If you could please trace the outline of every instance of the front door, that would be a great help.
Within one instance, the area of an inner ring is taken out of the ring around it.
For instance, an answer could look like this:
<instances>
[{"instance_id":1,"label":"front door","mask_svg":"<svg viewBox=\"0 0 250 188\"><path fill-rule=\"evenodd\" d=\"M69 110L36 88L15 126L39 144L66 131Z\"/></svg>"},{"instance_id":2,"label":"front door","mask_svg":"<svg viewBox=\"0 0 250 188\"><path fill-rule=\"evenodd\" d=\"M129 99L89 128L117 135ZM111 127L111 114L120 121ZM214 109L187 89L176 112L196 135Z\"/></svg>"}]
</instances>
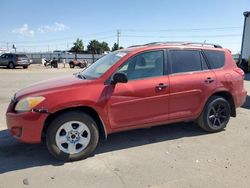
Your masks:
<instances>
[{"instance_id":1,"label":"front door","mask_svg":"<svg viewBox=\"0 0 250 188\"><path fill-rule=\"evenodd\" d=\"M164 51L160 50L156 51L151 51L142 53L135 56L131 58L120 67L117 71L126 73L128 77L128 83L119 83L114 86L110 85L109 87L113 87L112 91L108 93L108 114L110 123L112 128L123 128L133 126L137 126L149 123L159 122L163 121L167 121L168 117L168 107L169 83L168 76L165 75L164 70Z\"/></svg>"}]
</instances>

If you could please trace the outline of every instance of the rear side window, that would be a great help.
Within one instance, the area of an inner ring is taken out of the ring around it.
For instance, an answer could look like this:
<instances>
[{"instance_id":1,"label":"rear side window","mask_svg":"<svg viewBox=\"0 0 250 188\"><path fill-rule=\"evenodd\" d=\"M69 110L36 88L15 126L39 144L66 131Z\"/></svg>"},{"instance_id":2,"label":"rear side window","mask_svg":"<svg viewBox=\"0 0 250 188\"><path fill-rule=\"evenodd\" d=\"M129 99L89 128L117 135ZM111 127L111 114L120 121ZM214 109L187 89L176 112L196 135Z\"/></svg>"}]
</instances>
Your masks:
<instances>
[{"instance_id":1,"label":"rear side window","mask_svg":"<svg viewBox=\"0 0 250 188\"><path fill-rule=\"evenodd\" d=\"M6 55L7 58L13 58L13 55L11 54Z\"/></svg>"},{"instance_id":2,"label":"rear side window","mask_svg":"<svg viewBox=\"0 0 250 188\"><path fill-rule=\"evenodd\" d=\"M225 56L224 52L220 51L208 50L203 50L206 57L211 68L214 69L220 68L224 66L225 62Z\"/></svg>"},{"instance_id":3,"label":"rear side window","mask_svg":"<svg viewBox=\"0 0 250 188\"><path fill-rule=\"evenodd\" d=\"M201 56L200 51L192 50L170 50L169 52L169 56L168 56L171 63L171 73L177 73L188 72L199 71L203 69L202 67Z\"/></svg>"},{"instance_id":4,"label":"rear side window","mask_svg":"<svg viewBox=\"0 0 250 188\"><path fill-rule=\"evenodd\" d=\"M18 56L18 57L23 58L27 58L27 56L23 54L19 55Z\"/></svg>"}]
</instances>

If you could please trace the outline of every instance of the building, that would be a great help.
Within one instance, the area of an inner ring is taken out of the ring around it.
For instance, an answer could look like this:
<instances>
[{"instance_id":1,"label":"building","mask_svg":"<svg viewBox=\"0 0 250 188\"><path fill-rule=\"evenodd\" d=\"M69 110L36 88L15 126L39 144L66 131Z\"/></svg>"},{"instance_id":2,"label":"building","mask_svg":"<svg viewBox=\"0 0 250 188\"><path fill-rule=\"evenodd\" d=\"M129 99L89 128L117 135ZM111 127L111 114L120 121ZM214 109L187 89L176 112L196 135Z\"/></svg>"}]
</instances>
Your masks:
<instances>
[{"instance_id":1,"label":"building","mask_svg":"<svg viewBox=\"0 0 250 188\"><path fill-rule=\"evenodd\" d=\"M249 60L250 56L250 11L247 11L243 13L244 17L245 17L244 24L242 40L241 53L241 59Z\"/></svg>"}]
</instances>

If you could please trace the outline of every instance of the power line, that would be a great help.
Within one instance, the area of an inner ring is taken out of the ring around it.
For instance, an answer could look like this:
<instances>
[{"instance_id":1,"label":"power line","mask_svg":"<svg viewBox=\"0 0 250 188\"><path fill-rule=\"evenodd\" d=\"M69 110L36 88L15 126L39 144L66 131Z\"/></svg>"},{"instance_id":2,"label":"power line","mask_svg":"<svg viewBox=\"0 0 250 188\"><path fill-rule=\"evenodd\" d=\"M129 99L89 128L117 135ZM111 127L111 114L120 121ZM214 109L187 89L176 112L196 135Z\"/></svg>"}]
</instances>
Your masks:
<instances>
[{"instance_id":1,"label":"power line","mask_svg":"<svg viewBox=\"0 0 250 188\"><path fill-rule=\"evenodd\" d=\"M8 43L6 42L13 43L29 43L46 42L56 41L67 40L71 39L75 40L77 38L81 38L86 39L87 36L87 39L98 38L96 37L91 37L89 36L94 36L107 33L114 33L117 31L115 30L110 30L108 31L104 31L96 33L91 33L82 35L74 36L60 38L56 38L43 40L37 40L33 41L35 40L18 41L0 41L2 43ZM100 39L104 38L104 39L107 37L101 37ZM111 35L107 36L110 37L110 36Z\"/></svg>"},{"instance_id":2,"label":"power line","mask_svg":"<svg viewBox=\"0 0 250 188\"><path fill-rule=\"evenodd\" d=\"M56 38L41 40L12 41L0 41L2 43L6 46L6 44L18 44L18 47L23 48L35 48L37 47L41 49L43 47L49 50L53 47L50 46L63 46L68 48L68 44L73 43L76 38L83 38L84 41L87 42L94 39L100 40L109 39L117 39L117 43L120 47L121 33L123 33L122 38L125 38L126 42L129 42L128 38L185 38L223 38L238 37L242 35L238 30L243 28L238 26L227 26L223 27L219 27L197 28L181 28L159 29L126 29L112 30L102 31L94 33L90 33L77 36L66 37L60 38ZM190 35L181 35L182 32L197 32L200 31L199 35L192 34ZM234 33L218 34L218 33L222 31L235 31ZM215 34L205 34L206 31L208 31L211 33L214 31L219 32ZM170 34L171 32L175 32L174 34ZM144 33L148 33L149 35L145 35ZM62 41L66 41L63 44ZM140 35L140 32L144 32L142 33ZM110 35L107 34L110 33Z\"/></svg>"},{"instance_id":3,"label":"power line","mask_svg":"<svg viewBox=\"0 0 250 188\"><path fill-rule=\"evenodd\" d=\"M233 30L238 30L243 28L239 26L235 27L236 26L231 27L233 26L228 26L226 27L217 27L201 28L180 28L164 29L121 29L122 31L133 32L170 32L177 31L181 32L194 31L219 31L230 30L228 29Z\"/></svg>"},{"instance_id":4,"label":"power line","mask_svg":"<svg viewBox=\"0 0 250 188\"><path fill-rule=\"evenodd\" d=\"M170 36L164 36L148 35L123 35L123 37L134 38L213 38L228 37L234 37L243 36L240 34L226 34L224 35L198 35L182 36L184 35L176 36L178 35L173 36L169 35Z\"/></svg>"},{"instance_id":5,"label":"power line","mask_svg":"<svg viewBox=\"0 0 250 188\"><path fill-rule=\"evenodd\" d=\"M61 38L56 38L43 40L39 40L33 41L35 40L14 41L0 41L0 42L5 43L17 43L15 44L24 43L29 43L48 42L65 40L70 40L70 39L74 40L77 38L81 38L86 39L86 37L89 38L91 37L90 36L95 36L100 35L107 33L114 33L119 31L120 32L153 32L181 32L200 31L219 31L243 29L239 26L226 26L224 27L216 27L198 28L179 28L161 29L126 29L114 30L110 30L93 33L83 34L76 36L65 37ZM94 38L92 37L90 38Z\"/></svg>"}]
</instances>

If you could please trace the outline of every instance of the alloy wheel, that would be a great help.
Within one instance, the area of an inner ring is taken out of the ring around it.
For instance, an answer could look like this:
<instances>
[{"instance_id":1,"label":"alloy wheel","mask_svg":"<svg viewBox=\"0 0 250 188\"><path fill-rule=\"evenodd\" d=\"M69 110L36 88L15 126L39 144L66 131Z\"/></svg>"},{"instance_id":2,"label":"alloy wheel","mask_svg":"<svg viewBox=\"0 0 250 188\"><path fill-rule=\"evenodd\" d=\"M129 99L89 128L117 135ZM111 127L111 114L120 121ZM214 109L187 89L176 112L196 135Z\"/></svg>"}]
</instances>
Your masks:
<instances>
[{"instance_id":1,"label":"alloy wheel","mask_svg":"<svg viewBox=\"0 0 250 188\"><path fill-rule=\"evenodd\" d=\"M221 103L217 103L212 106L209 111L208 116L209 123L212 128L218 129L224 125L226 123L227 123L230 116L227 106L223 103L219 102Z\"/></svg>"}]
</instances>

